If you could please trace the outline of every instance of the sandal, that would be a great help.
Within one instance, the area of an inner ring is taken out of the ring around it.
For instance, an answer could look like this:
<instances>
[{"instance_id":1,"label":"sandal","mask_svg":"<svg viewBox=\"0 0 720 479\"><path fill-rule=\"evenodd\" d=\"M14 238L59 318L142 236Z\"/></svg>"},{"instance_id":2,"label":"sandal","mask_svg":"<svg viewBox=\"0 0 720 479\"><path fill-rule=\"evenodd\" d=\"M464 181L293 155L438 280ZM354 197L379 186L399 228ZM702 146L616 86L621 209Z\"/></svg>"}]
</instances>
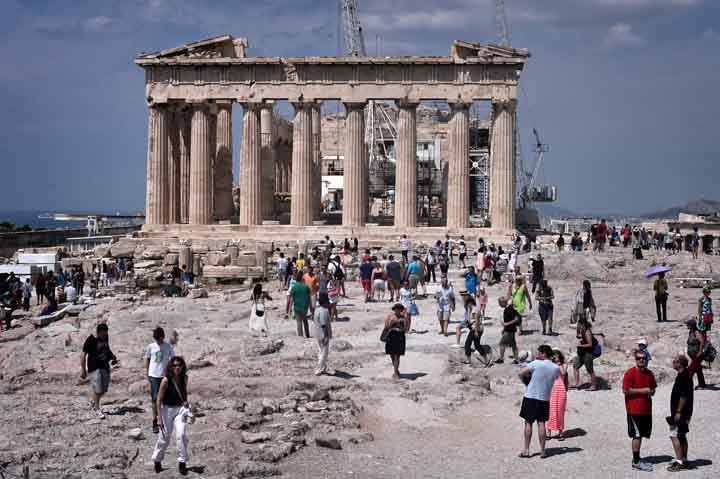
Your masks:
<instances>
[{"instance_id":1,"label":"sandal","mask_svg":"<svg viewBox=\"0 0 720 479\"><path fill-rule=\"evenodd\" d=\"M557 439L559 441L564 441L565 439L564 434L563 436L562 434L558 436Z\"/></svg>"},{"instance_id":2,"label":"sandal","mask_svg":"<svg viewBox=\"0 0 720 479\"><path fill-rule=\"evenodd\" d=\"M540 458L542 459L546 459L545 458L549 457L547 453L544 451L540 454Z\"/></svg>"},{"instance_id":3,"label":"sandal","mask_svg":"<svg viewBox=\"0 0 720 479\"><path fill-rule=\"evenodd\" d=\"M520 458L530 458L531 456L530 454L525 452L521 452L518 456Z\"/></svg>"}]
</instances>

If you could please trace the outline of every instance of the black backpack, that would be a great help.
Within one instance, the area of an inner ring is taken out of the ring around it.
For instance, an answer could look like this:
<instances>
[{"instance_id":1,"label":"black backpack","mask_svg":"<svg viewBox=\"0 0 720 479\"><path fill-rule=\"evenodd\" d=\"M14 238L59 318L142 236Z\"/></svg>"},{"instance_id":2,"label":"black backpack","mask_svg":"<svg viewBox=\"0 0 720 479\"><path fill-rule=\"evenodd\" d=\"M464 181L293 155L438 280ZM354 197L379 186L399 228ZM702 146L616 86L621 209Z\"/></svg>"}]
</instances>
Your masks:
<instances>
[{"instance_id":1,"label":"black backpack","mask_svg":"<svg viewBox=\"0 0 720 479\"><path fill-rule=\"evenodd\" d=\"M340 265L335 262L331 263L335 266L334 270L333 275L335 279L340 280L344 279L345 275L344 272L340 266Z\"/></svg>"}]
</instances>

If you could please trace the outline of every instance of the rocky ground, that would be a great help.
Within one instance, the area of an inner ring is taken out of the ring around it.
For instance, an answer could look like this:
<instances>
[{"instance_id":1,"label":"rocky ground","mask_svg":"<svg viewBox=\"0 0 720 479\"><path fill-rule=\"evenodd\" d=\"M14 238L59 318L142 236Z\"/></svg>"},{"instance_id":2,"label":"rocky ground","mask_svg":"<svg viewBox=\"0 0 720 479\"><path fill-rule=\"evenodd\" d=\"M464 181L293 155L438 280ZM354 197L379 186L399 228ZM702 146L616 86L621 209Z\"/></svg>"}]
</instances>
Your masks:
<instances>
[{"instance_id":1,"label":"rocky ground","mask_svg":"<svg viewBox=\"0 0 720 479\"><path fill-rule=\"evenodd\" d=\"M704 257L695 262L686 254L670 257L650 251L644 261L632 261L629 250L616 249L606 253L546 253L547 276L556 293L556 337L541 336L535 311L525 326L534 332L519 338L521 351L533 351L545 341L573 356L575 336L568 319L576 290L584 278L591 279L599 312L594 331L603 339L604 353L595 366L608 386L599 392L570 391L566 422L573 438L549 443L550 458L519 459L522 423L517 416L523 388L515 373L520 367L508 362L490 367L460 364L459 350L450 348L456 338L437 335L432 294L437 286L428 286L429 297L419 301L421 316L413 322L414 333L408 336L408 351L401 364L402 380L392 381L390 362L378 337L390 303L363 303L358 283L349 284L349 298L340 304L341 321L335 324L330 361L337 375L314 377L317 343L296 337L294 321L283 319L285 295L270 282L270 336L262 339L248 334L249 292L240 287L210 289L207 298L165 298L143 294L121 294L105 298L79 316L36 330L25 323L0 337L0 477L61 478L155 478L150 458L155 439L151 429L149 395L142 365L142 352L156 324L178 333L176 352L190 361L190 399L198 409L197 423L189 427L191 477L222 478L281 476L300 478L395 477L430 478L478 474L494 477L542 472L544 477L625 477L633 475L620 382L624 370L632 365L629 353L639 335L648 338L654 358L650 365L661 384L655 399L654 437L642 448L662 478L673 453L664 424L674 372L670 367L671 355L684 349L686 331L682 322L694 313L700 290L675 288L672 278L703 275L720 270L720 258ZM103 402L107 418L101 421L91 414L88 401L89 386L78 379L81 344L100 320L109 323L112 347L121 363L112 373L112 385ZM718 390L704 390L696 393L696 411L691 425L690 454L696 468L683 474L692 477L718 477L720 468L714 461L720 438L716 428ZM669 323L655 323L651 284L641 273L655 262L672 265ZM491 301L483 343L496 347L500 335L498 299L507 286L496 285L488 289ZM161 477L177 477L172 443ZM458 289L464 285L458 269L450 275ZM713 369L705 374L711 384L718 381Z\"/></svg>"}]
</instances>

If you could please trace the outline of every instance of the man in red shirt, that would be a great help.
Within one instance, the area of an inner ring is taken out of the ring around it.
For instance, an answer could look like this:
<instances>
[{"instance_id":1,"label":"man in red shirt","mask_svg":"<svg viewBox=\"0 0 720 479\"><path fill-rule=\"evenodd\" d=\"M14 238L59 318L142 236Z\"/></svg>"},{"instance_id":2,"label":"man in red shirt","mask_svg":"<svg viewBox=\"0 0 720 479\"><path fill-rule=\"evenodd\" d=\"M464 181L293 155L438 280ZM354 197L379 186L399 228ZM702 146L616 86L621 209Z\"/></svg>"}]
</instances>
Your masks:
<instances>
[{"instance_id":1,"label":"man in red shirt","mask_svg":"<svg viewBox=\"0 0 720 479\"><path fill-rule=\"evenodd\" d=\"M640 450L643 437L650 439L652 428L652 397L655 392L657 385L654 375L647 367L647 356L643 353L637 350L634 354L636 366L626 372L623 379L623 391L625 395L625 400L627 416L628 434L632 440L633 468L642 471L649 472L653 470L651 463L640 462Z\"/></svg>"},{"instance_id":2,"label":"man in red shirt","mask_svg":"<svg viewBox=\"0 0 720 479\"><path fill-rule=\"evenodd\" d=\"M598 246L599 251L604 251L608 233L608 228L607 224L606 219L602 219L596 230L597 238L596 238Z\"/></svg>"}]
</instances>

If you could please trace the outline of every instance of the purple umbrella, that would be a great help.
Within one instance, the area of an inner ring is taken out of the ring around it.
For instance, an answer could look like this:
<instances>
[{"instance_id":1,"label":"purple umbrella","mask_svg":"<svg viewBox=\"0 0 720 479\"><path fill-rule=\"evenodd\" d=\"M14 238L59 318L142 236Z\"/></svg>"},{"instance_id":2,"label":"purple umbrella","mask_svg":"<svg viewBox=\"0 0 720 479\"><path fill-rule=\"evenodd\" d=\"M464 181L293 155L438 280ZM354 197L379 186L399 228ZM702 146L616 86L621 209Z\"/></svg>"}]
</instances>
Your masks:
<instances>
[{"instance_id":1,"label":"purple umbrella","mask_svg":"<svg viewBox=\"0 0 720 479\"><path fill-rule=\"evenodd\" d=\"M644 274L646 278L649 278L655 275L657 275L661 273L666 273L672 271L672 268L665 266L656 266L649 268Z\"/></svg>"}]
</instances>

